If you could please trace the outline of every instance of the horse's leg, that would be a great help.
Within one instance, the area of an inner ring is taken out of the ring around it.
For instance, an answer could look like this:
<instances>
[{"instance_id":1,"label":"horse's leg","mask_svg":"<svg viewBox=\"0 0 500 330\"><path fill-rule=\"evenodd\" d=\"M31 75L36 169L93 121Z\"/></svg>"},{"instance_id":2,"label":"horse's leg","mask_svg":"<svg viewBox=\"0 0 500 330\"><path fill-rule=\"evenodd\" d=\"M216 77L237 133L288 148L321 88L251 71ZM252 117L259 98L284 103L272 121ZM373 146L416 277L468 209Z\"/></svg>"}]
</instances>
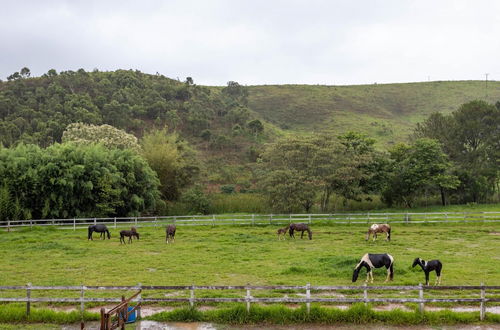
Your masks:
<instances>
[{"instance_id":1,"label":"horse's leg","mask_svg":"<svg viewBox=\"0 0 500 330\"><path fill-rule=\"evenodd\" d=\"M387 273L386 280L383 282L385 283L389 281L390 275L390 267L387 267Z\"/></svg>"},{"instance_id":2,"label":"horse's leg","mask_svg":"<svg viewBox=\"0 0 500 330\"><path fill-rule=\"evenodd\" d=\"M301 240L303 238L304 232L303 230L301 233Z\"/></svg>"},{"instance_id":3,"label":"horse's leg","mask_svg":"<svg viewBox=\"0 0 500 330\"><path fill-rule=\"evenodd\" d=\"M426 285L429 285L429 272L427 271L425 271L425 275Z\"/></svg>"},{"instance_id":4,"label":"horse's leg","mask_svg":"<svg viewBox=\"0 0 500 330\"><path fill-rule=\"evenodd\" d=\"M374 232L373 235L373 241L375 241L377 236L376 232Z\"/></svg>"}]
</instances>

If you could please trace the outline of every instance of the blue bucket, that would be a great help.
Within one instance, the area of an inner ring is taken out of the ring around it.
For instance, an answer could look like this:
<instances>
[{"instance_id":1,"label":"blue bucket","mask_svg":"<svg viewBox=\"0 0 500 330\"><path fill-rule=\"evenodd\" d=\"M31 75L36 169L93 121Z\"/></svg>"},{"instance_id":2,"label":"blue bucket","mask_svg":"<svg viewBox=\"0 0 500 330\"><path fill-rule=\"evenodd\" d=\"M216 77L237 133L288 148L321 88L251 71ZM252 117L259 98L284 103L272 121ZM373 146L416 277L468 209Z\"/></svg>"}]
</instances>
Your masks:
<instances>
[{"instance_id":1,"label":"blue bucket","mask_svg":"<svg viewBox=\"0 0 500 330\"><path fill-rule=\"evenodd\" d=\"M127 323L134 323L136 320L136 315L137 311L135 310L131 313L130 313L126 322ZM129 305L128 310L128 312L132 311L134 307L130 307Z\"/></svg>"}]
</instances>

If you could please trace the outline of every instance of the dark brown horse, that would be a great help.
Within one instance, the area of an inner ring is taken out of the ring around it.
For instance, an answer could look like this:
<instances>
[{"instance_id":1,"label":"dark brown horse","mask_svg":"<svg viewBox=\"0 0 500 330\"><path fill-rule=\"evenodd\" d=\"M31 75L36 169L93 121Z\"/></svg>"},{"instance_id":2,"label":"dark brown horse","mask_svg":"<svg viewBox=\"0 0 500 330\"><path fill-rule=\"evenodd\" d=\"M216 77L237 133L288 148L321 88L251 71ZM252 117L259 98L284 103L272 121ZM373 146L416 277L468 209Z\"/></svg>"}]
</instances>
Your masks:
<instances>
[{"instance_id":1,"label":"dark brown horse","mask_svg":"<svg viewBox=\"0 0 500 330\"><path fill-rule=\"evenodd\" d=\"M366 240L368 240L370 236L370 234L373 234L373 240L374 242L377 236L377 233L386 233L386 240L390 242L391 236L391 228L389 224L372 224L367 233Z\"/></svg>"},{"instance_id":2,"label":"dark brown horse","mask_svg":"<svg viewBox=\"0 0 500 330\"><path fill-rule=\"evenodd\" d=\"M120 231L120 243L122 243L122 241L125 245L125 236L129 237L129 243L132 243L132 238L135 236L139 241L139 233L137 232L135 227L131 227L131 230L124 230Z\"/></svg>"},{"instance_id":3,"label":"dark brown horse","mask_svg":"<svg viewBox=\"0 0 500 330\"><path fill-rule=\"evenodd\" d=\"M104 241L106 238L106 233L108 237L109 240L110 238L110 233L106 225L102 224L97 224L93 225L90 225L88 228L88 240L93 240L92 236L93 232L97 232L101 234L100 237L101 238L102 238L104 234Z\"/></svg>"},{"instance_id":4,"label":"dark brown horse","mask_svg":"<svg viewBox=\"0 0 500 330\"><path fill-rule=\"evenodd\" d=\"M309 232L308 233L309 239L312 240L312 232L307 224L303 223L299 223L297 224L293 223L289 225L289 236L295 238L294 233L294 231L298 231L302 232L301 234L301 238L302 240L305 231Z\"/></svg>"},{"instance_id":5,"label":"dark brown horse","mask_svg":"<svg viewBox=\"0 0 500 330\"><path fill-rule=\"evenodd\" d=\"M168 224L166 228L166 239L167 245L170 241L171 242L173 243L175 240L176 226L172 224Z\"/></svg>"},{"instance_id":6,"label":"dark brown horse","mask_svg":"<svg viewBox=\"0 0 500 330\"><path fill-rule=\"evenodd\" d=\"M290 225L285 226L287 227L281 228L277 230L278 240L282 240L281 239L282 236L284 241L285 240L286 234L288 230Z\"/></svg>"}]
</instances>

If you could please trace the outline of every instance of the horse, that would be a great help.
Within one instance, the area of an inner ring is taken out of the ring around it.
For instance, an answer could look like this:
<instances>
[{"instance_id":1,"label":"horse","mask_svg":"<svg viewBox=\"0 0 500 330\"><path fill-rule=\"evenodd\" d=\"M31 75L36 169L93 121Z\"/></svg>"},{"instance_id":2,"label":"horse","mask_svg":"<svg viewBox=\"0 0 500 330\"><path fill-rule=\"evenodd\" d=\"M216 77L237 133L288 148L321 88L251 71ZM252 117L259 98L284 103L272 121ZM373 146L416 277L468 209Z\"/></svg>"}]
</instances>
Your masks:
<instances>
[{"instance_id":1,"label":"horse","mask_svg":"<svg viewBox=\"0 0 500 330\"><path fill-rule=\"evenodd\" d=\"M389 224L372 224L367 233L366 240L368 240L370 236L370 234L373 234L373 241L375 241L377 236L377 233L385 232L387 236L385 240L390 241L391 237L390 236L391 232L391 228Z\"/></svg>"},{"instance_id":2,"label":"horse","mask_svg":"<svg viewBox=\"0 0 500 330\"><path fill-rule=\"evenodd\" d=\"M104 239L106 239L106 237L105 233L107 233L108 239L110 239L110 233L106 225L102 224L97 224L93 225L90 225L88 228L88 240L93 240L92 236L93 232L96 232L101 233L100 238L102 238L104 233Z\"/></svg>"},{"instance_id":3,"label":"horse","mask_svg":"<svg viewBox=\"0 0 500 330\"><path fill-rule=\"evenodd\" d=\"M373 268L380 268L385 266L387 270L387 276L385 282L389 280L393 280L394 272L393 266L394 262L394 258L388 254L367 254L362 257L360 261L354 269L352 278L352 282L356 282L359 272L364 266L367 270L367 278L365 282L368 282L371 276L371 283L373 283Z\"/></svg>"},{"instance_id":4,"label":"horse","mask_svg":"<svg viewBox=\"0 0 500 330\"><path fill-rule=\"evenodd\" d=\"M172 244L175 240L176 226L172 224L168 224L166 228L166 239L167 245L171 240Z\"/></svg>"},{"instance_id":5,"label":"horse","mask_svg":"<svg viewBox=\"0 0 500 330\"><path fill-rule=\"evenodd\" d=\"M289 225L285 226L287 227L281 228L277 230L278 240L282 240L281 239L282 236L285 241L285 236L289 228Z\"/></svg>"},{"instance_id":6,"label":"horse","mask_svg":"<svg viewBox=\"0 0 500 330\"><path fill-rule=\"evenodd\" d=\"M305 231L309 232L308 233L309 239L312 240L312 231L310 230L308 225L304 223L300 223L296 224L293 223L289 225L289 236L295 238L294 233L295 229L297 231L301 231L301 238L302 240Z\"/></svg>"},{"instance_id":7,"label":"horse","mask_svg":"<svg viewBox=\"0 0 500 330\"><path fill-rule=\"evenodd\" d=\"M441 277L442 263L438 260L434 260L426 261L420 258L415 258L415 259L412 265L412 268L416 266L416 265L420 265L425 274L426 284L427 285L429 285L429 273L433 271L435 271L437 276L436 280L435 285L437 285L441 284Z\"/></svg>"},{"instance_id":8,"label":"horse","mask_svg":"<svg viewBox=\"0 0 500 330\"><path fill-rule=\"evenodd\" d=\"M135 227L131 227L131 230L124 230L120 231L120 243L122 243L122 241L125 245L125 236L129 237L129 243L132 243L132 238L135 236L139 241L139 233L137 232Z\"/></svg>"}]
</instances>

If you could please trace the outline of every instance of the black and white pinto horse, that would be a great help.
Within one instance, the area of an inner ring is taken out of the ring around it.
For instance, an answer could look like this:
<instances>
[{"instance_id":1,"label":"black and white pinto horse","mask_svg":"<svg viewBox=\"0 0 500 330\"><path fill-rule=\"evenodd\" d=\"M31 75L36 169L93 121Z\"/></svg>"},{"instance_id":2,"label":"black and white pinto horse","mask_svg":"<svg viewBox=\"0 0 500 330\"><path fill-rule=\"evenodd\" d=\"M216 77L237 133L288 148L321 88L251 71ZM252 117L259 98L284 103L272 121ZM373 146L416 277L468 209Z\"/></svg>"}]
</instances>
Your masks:
<instances>
[{"instance_id":1,"label":"black and white pinto horse","mask_svg":"<svg viewBox=\"0 0 500 330\"><path fill-rule=\"evenodd\" d=\"M294 233L294 231L301 231L301 238L302 240L305 231L309 232L308 233L309 239L312 240L312 232L307 224L303 223L296 223L298 224L292 223L289 227L289 233L290 237L295 238Z\"/></svg>"},{"instance_id":2,"label":"black and white pinto horse","mask_svg":"<svg viewBox=\"0 0 500 330\"><path fill-rule=\"evenodd\" d=\"M415 258L412 267L415 267L416 265L420 265L420 266L424 272L425 273L426 285L429 285L429 273L433 271L435 271L437 276L436 280L435 285L440 285L441 283L441 277L442 263L438 260L434 260L426 261L420 258Z\"/></svg>"},{"instance_id":3,"label":"black and white pinto horse","mask_svg":"<svg viewBox=\"0 0 500 330\"><path fill-rule=\"evenodd\" d=\"M387 276L385 282L389 280L393 280L394 271L393 267L394 259L391 255L387 254L370 254L366 253L361 259L357 266L355 267L352 278L352 282L356 282L360 271L364 266L367 270L367 277L366 282L368 282L371 276L371 283L373 283L373 268L380 268L385 266L387 270Z\"/></svg>"},{"instance_id":4,"label":"black and white pinto horse","mask_svg":"<svg viewBox=\"0 0 500 330\"><path fill-rule=\"evenodd\" d=\"M166 240L167 244L171 242L173 243L175 240L176 226L172 224L168 224L166 228Z\"/></svg>"},{"instance_id":5,"label":"black and white pinto horse","mask_svg":"<svg viewBox=\"0 0 500 330\"><path fill-rule=\"evenodd\" d=\"M139 234L136 229L135 227L131 227L131 230L121 230L120 233L120 243L126 244L125 243L125 236L129 237L129 243L132 243L132 238L135 237L139 240Z\"/></svg>"},{"instance_id":6,"label":"black and white pinto horse","mask_svg":"<svg viewBox=\"0 0 500 330\"><path fill-rule=\"evenodd\" d=\"M93 240L92 236L93 232L96 232L100 233L100 236L101 240L104 234L104 239L106 239L106 233L108 237L109 240L110 238L110 233L106 225L102 224L96 224L94 225L90 225L88 228L88 240Z\"/></svg>"}]
</instances>

